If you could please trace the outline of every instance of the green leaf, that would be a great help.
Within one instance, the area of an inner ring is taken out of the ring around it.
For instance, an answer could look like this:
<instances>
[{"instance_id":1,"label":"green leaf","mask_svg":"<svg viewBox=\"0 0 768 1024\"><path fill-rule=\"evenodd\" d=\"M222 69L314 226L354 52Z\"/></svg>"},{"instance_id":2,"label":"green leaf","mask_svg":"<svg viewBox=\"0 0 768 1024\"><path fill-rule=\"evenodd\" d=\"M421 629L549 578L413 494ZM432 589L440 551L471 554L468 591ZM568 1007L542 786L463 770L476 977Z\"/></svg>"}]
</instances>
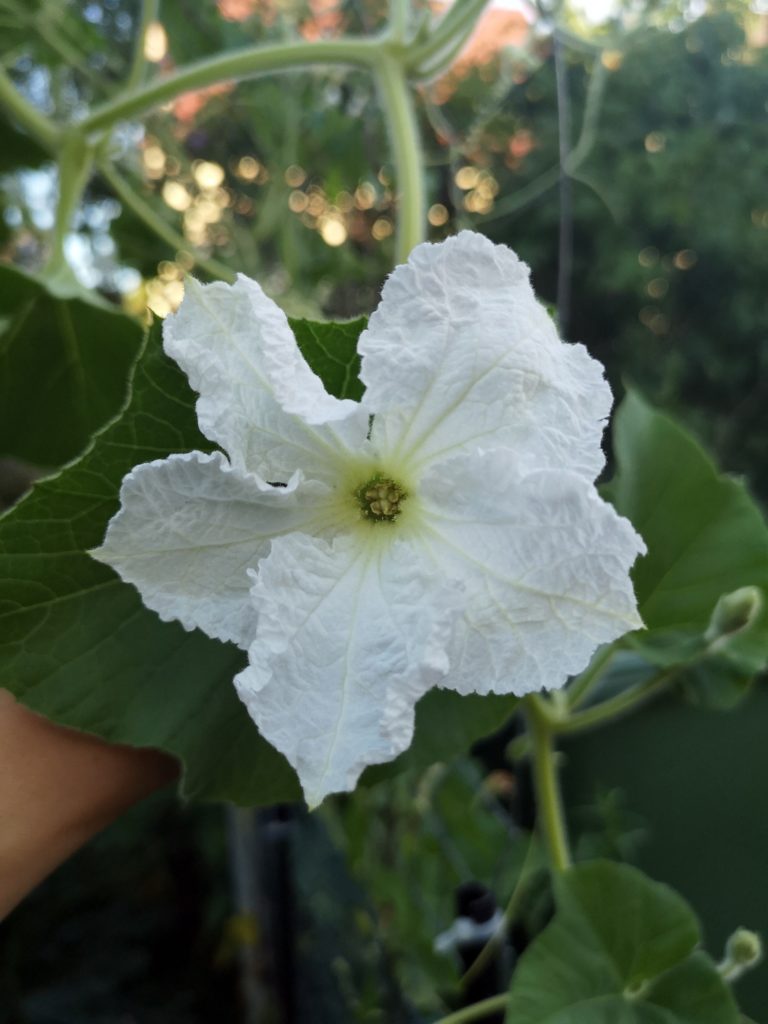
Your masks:
<instances>
[{"instance_id":1,"label":"green leaf","mask_svg":"<svg viewBox=\"0 0 768 1024\"><path fill-rule=\"evenodd\" d=\"M692 705L708 710L721 711L729 711L736 707L749 694L754 678L754 672L740 663L724 655L716 655L701 660L687 667L681 681L683 694Z\"/></svg>"},{"instance_id":2,"label":"green leaf","mask_svg":"<svg viewBox=\"0 0 768 1024\"><path fill-rule=\"evenodd\" d=\"M357 340L368 322L365 316L352 321L332 324L317 323L302 319L291 319L290 322L302 354L317 375L322 379L327 391L338 398L348 398L359 401L365 390L359 378L360 358L357 352Z\"/></svg>"},{"instance_id":3,"label":"green leaf","mask_svg":"<svg viewBox=\"0 0 768 1024\"><path fill-rule=\"evenodd\" d=\"M739 1024L741 1018L730 989L721 977L710 957L701 951L697 951L691 956L658 979L647 996L648 1001L672 1013L671 1020L694 1024Z\"/></svg>"},{"instance_id":4,"label":"green leaf","mask_svg":"<svg viewBox=\"0 0 768 1024\"><path fill-rule=\"evenodd\" d=\"M30 495L0 520L0 680L28 706L61 723L98 734L108 740L141 746L156 746L180 757L186 769L181 788L185 795L228 799L245 804L295 799L300 795L294 774L282 757L262 740L235 693L231 678L242 667L244 656L238 649L162 621L143 606L136 590L84 553L101 542L106 524L117 509L120 481L133 465L178 451L211 447L196 428L193 396L181 371L163 355L156 326L136 369L131 400L122 417L96 437L94 444L77 463L36 486Z\"/></svg>"},{"instance_id":5,"label":"green leaf","mask_svg":"<svg viewBox=\"0 0 768 1024\"><path fill-rule=\"evenodd\" d=\"M82 452L94 432L117 414L125 400L130 369L140 349L142 332L137 323L115 310L79 299L63 300L50 295L42 283L16 269L0 266L0 454L13 456L43 466L58 466Z\"/></svg>"},{"instance_id":6,"label":"green leaf","mask_svg":"<svg viewBox=\"0 0 768 1024\"><path fill-rule=\"evenodd\" d=\"M595 861L576 866L557 879L555 889L557 911L555 917L524 954L514 974L506 1020L512 1024L738 1024L738 1012L729 991L710 959L694 950L701 937L695 916L683 899L666 886L651 881L633 867L606 861Z\"/></svg>"},{"instance_id":7,"label":"green leaf","mask_svg":"<svg viewBox=\"0 0 768 1024\"><path fill-rule=\"evenodd\" d=\"M685 692L699 705L715 709L731 709L748 693L750 680L768 664L768 603L759 596L768 586L768 525L742 482L719 473L699 445L672 420L648 406L636 393L629 392L617 414L614 426L614 446L619 469L604 493L622 515L630 519L645 541L649 552L635 564L633 578L641 614L648 628L628 636L624 642L657 666L689 665L685 670ZM712 630L731 603L745 593L757 595L754 611L728 633L715 637Z\"/></svg>"},{"instance_id":8,"label":"green leaf","mask_svg":"<svg viewBox=\"0 0 768 1024\"><path fill-rule=\"evenodd\" d=\"M298 799L299 785L285 759L263 740L237 697L231 681L246 657L238 649L162 621L143 606L136 590L84 553L102 541L107 522L117 509L120 481L134 465L181 451L212 447L198 431L194 411L194 396L180 370L162 354L159 324L151 331L135 372L130 400L122 416L102 431L79 461L40 484L0 521L0 680L28 706L64 724L98 734L111 741L165 749L180 758L184 766L183 794L249 805ZM399 764L403 768L461 751L478 737L499 727L515 703L513 698L461 698L447 692L428 695L419 707L413 753ZM360 320L348 325L297 324L303 349L313 368L329 375L326 384L342 398L360 392L351 345L353 333L365 324ZM341 338L338 358L333 346Z\"/></svg>"},{"instance_id":9,"label":"green leaf","mask_svg":"<svg viewBox=\"0 0 768 1024\"><path fill-rule=\"evenodd\" d=\"M635 393L629 391L614 420L614 442L618 471L606 494L620 513L630 519L647 544L648 554L637 561L633 576L641 613L648 629L705 629L719 596L752 584L768 590L768 529L761 513L742 482L718 473L712 462L695 441L668 417L652 409ZM768 651L768 619L762 619L762 640Z\"/></svg>"}]
</instances>

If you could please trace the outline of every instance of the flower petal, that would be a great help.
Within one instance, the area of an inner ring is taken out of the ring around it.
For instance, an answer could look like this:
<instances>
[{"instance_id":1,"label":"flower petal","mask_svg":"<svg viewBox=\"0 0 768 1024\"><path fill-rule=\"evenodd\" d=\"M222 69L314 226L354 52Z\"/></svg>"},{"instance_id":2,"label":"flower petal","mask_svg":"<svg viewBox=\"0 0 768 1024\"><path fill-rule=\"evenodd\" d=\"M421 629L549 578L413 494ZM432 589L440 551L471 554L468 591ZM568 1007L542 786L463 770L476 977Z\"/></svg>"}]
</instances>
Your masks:
<instances>
[{"instance_id":1,"label":"flower petal","mask_svg":"<svg viewBox=\"0 0 768 1024\"><path fill-rule=\"evenodd\" d=\"M136 586L145 604L166 621L177 619L187 629L200 628L210 636L246 647L255 632L255 613L249 596L250 580L246 571L268 552L271 538L294 529L313 526L326 489L322 483L300 481L296 474L286 487L273 487L233 469L221 453L205 454L193 452L137 466L124 479L121 490L121 509L110 522L103 545L90 554L115 569L123 580Z\"/></svg>"},{"instance_id":2,"label":"flower petal","mask_svg":"<svg viewBox=\"0 0 768 1024\"><path fill-rule=\"evenodd\" d=\"M303 359L284 313L255 283L240 274L234 287L218 281L204 287L192 279L187 280L184 299L177 313L164 320L164 349L181 367L198 393L197 412L201 432L226 449L234 467L258 474L265 480L285 482L296 468L303 468L311 478L331 479L336 451L364 444L368 429L368 416L355 402L338 400L325 392L322 384Z\"/></svg>"},{"instance_id":3,"label":"flower petal","mask_svg":"<svg viewBox=\"0 0 768 1024\"><path fill-rule=\"evenodd\" d=\"M464 692L524 693L558 687L586 666L595 648L641 626L628 569L645 546L630 524L600 498L595 488L576 473L546 470L522 476L515 473L506 452L496 451L473 458L462 456L434 471L424 480L421 498L425 511L425 538L435 560L445 574L465 581L464 625L455 631L450 674L440 685Z\"/></svg>"},{"instance_id":4,"label":"flower petal","mask_svg":"<svg viewBox=\"0 0 768 1024\"><path fill-rule=\"evenodd\" d=\"M605 463L600 440L612 398L600 366L582 346L560 343L552 320L533 295L526 266L510 250L474 233L464 232L437 245L416 246L406 265L396 269L384 286L381 303L358 343L363 358L361 376L367 388L363 402L376 417L372 435L373 444L393 463L408 457L415 461L414 469L474 448L513 448L519 470L562 466L593 480Z\"/></svg>"},{"instance_id":5,"label":"flower petal","mask_svg":"<svg viewBox=\"0 0 768 1024\"><path fill-rule=\"evenodd\" d=\"M408 747L412 738L415 702L445 671L453 597L435 581L433 572L409 543L358 533L337 538L332 544L298 533L278 539L254 576L252 596L258 615L258 632L249 653L250 665L234 680L240 695L265 738L280 750L296 768L310 806L316 806L328 793L352 789L365 766L390 760ZM434 594L430 602L423 601L427 588Z\"/></svg>"}]
</instances>

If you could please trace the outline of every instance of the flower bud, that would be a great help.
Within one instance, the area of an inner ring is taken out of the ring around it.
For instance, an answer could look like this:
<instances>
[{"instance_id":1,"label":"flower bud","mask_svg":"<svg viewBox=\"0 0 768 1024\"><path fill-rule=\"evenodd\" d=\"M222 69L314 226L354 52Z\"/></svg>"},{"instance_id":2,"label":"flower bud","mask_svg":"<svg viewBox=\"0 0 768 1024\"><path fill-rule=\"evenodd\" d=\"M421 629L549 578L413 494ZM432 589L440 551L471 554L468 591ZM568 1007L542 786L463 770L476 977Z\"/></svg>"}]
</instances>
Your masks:
<instances>
[{"instance_id":1,"label":"flower bud","mask_svg":"<svg viewBox=\"0 0 768 1024\"><path fill-rule=\"evenodd\" d=\"M720 597L712 613L704 638L710 644L720 646L718 641L725 642L732 636L749 628L756 620L763 608L763 595L761 589L755 586L746 586Z\"/></svg>"},{"instance_id":2,"label":"flower bud","mask_svg":"<svg viewBox=\"0 0 768 1024\"><path fill-rule=\"evenodd\" d=\"M727 982L731 983L737 980L746 972L759 963L763 956L762 942L758 934L744 928L739 928L727 939L724 960L718 965L718 970L722 978Z\"/></svg>"},{"instance_id":3,"label":"flower bud","mask_svg":"<svg viewBox=\"0 0 768 1024\"><path fill-rule=\"evenodd\" d=\"M744 928L739 928L728 939L726 945L726 957L735 965L746 968L756 965L762 957L762 942L760 936L756 933Z\"/></svg>"}]
</instances>

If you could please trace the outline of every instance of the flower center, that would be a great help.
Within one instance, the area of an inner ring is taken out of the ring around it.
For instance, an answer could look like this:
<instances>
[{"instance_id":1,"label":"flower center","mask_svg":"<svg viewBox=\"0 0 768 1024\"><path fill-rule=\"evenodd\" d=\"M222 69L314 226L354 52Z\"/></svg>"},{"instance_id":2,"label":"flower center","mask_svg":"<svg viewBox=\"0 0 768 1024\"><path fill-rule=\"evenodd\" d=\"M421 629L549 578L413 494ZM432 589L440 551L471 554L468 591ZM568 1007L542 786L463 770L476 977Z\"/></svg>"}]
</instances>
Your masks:
<instances>
[{"instance_id":1,"label":"flower center","mask_svg":"<svg viewBox=\"0 0 768 1024\"><path fill-rule=\"evenodd\" d=\"M363 518L373 522L393 522L402 512L402 504L408 496L402 486L392 479L381 474L377 474L354 490L354 495L360 507Z\"/></svg>"}]
</instances>

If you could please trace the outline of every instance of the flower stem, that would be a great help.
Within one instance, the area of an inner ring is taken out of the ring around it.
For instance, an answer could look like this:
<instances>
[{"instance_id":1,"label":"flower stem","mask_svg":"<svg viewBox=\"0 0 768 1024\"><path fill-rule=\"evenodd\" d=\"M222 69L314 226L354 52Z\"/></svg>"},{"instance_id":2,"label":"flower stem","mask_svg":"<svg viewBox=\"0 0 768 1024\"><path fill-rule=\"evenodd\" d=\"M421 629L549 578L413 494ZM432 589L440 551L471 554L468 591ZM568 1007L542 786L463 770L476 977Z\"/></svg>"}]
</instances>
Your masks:
<instances>
[{"instance_id":1,"label":"flower stem","mask_svg":"<svg viewBox=\"0 0 768 1024\"><path fill-rule=\"evenodd\" d=\"M424 161L413 99L405 74L402 47L394 48L390 37L383 35L366 39L321 40L312 44L304 41L248 48L193 63L173 74L132 90L100 106L81 122L80 130L86 134L109 129L119 121L136 116L185 92L226 80L235 80L270 72L311 65L344 65L365 68L374 74L379 90L392 144L400 201L396 246L396 262L403 262L415 245L424 240L426 207L423 169Z\"/></svg>"},{"instance_id":2,"label":"flower stem","mask_svg":"<svg viewBox=\"0 0 768 1024\"><path fill-rule=\"evenodd\" d=\"M618 644L610 644L599 647L586 669L570 683L565 692L568 699L568 707L572 711L582 703L594 685L601 677L603 673L618 651Z\"/></svg>"},{"instance_id":3,"label":"flower stem","mask_svg":"<svg viewBox=\"0 0 768 1024\"><path fill-rule=\"evenodd\" d=\"M81 123L81 129L87 133L111 128L120 121L136 117L184 93L224 81L238 80L271 72L320 65L336 65L371 68L377 61L382 45L381 37L320 40L315 42L301 41L243 48L191 63L175 72L123 93L96 108Z\"/></svg>"},{"instance_id":4,"label":"flower stem","mask_svg":"<svg viewBox=\"0 0 768 1024\"><path fill-rule=\"evenodd\" d=\"M375 66L374 72L386 121L390 136L399 202L395 248L395 263L404 263L412 249L426 238L426 201L424 175L424 158L412 93L406 78L401 61L386 53L382 53Z\"/></svg>"},{"instance_id":5,"label":"flower stem","mask_svg":"<svg viewBox=\"0 0 768 1024\"><path fill-rule=\"evenodd\" d=\"M489 0L456 0L423 43L413 47L408 56L408 69L421 78L433 78L447 69L460 52L474 29L482 12Z\"/></svg>"},{"instance_id":6,"label":"flower stem","mask_svg":"<svg viewBox=\"0 0 768 1024\"><path fill-rule=\"evenodd\" d=\"M654 675L649 679L633 686L611 698L583 711L572 714L555 723L552 727L553 731L559 734L572 734L598 726L636 709L640 705L665 690L678 674L683 666L673 666Z\"/></svg>"},{"instance_id":7,"label":"flower stem","mask_svg":"<svg viewBox=\"0 0 768 1024\"><path fill-rule=\"evenodd\" d=\"M65 290L76 280L68 264L64 250L65 241L71 229L74 216L90 177L94 158L93 148L87 144L83 135L75 128L63 135L58 154L58 197L49 258L43 272L45 277L52 282L59 279Z\"/></svg>"},{"instance_id":8,"label":"flower stem","mask_svg":"<svg viewBox=\"0 0 768 1024\"><path fill-rule=\"evenodd\" d=\"M389 17L389 39L398 44L405 45L408 33L411 14L411 4L410 0L390 0Z\"/></svg>"},{"instance_id":9,"label":"flower stem","mask_svg":"<svg viewBox=\"0 0 768 1024\"><path fill-rule=\"evenodd\" d=\"M142 0L140 18L134 42L134 50L130 70L124 86L125 90L131 90L140 86L145 75L147 63L144 51L147 30L152 23L158 21L159 11L159 0Z\"/></svg>"},{"instance_id":10,"label":"flower stem","mask_svg":"<svg viewBox=\"0 0 768 1024\"><path fill-rule=\"evenodd\" d=\"M55 152L59 141L60 131L47 117L30 103L18 90L2 66L0 66L0 102L32 137L36 139L42 146L51 152Z\"/></svg>"},{"instance_id":11,"label":"flower stem","mask_svg":"<svg viewBox=\"0 0 768 1024\"><path fill-rule=\"evenodd\" d=\"M471 1021L479 1020L505 1008L509 1000L509 996L506 992L486 999L457 1011L439 1019L435 1024L464 1024Z\"/></svg>"},{"instance_id":12,"label":"flower stem","mask_svg":"<svg viewBox=\"0 0 768 1024\"><path fill-rule=\"evenodd\" d=\"M597 129L607 78L607 70L597 54L589 81L581 129L577 143L567 155L562 165L557 165L546 170L522 188L495 204L493 211L480 217L482 223L511 215L535 200L558 183L562 170L572 177L576 177L579 169L591 152L597 139Z\"/></svg>"},{"instance_id":13,"label":"flower stem","mask_svg":"<svg viewBox=\"0 0 768 1024\"><path fill-rule=\"evenodd\" d=\"M484 970L506 938L510 927L517 914L529 880L532 865L535 860L535 854L538 849L538 843L531 837L519 874L497 930L488 940L462 976L461 984L465 987Z\"/></svg>"},{"instance_id":14,"label":"flower stem","mask_svg":"<svg viewBox=\"0 0 768 1024\"><path fill-rule=\"evenodd\" d=\"M549 715L542 706L541 698L535 693L525 698L524 702L532 745L532 757L538 824L546 843L552 868L557 872L566 871L571 865L571 861L557 771L553 738L554 731Z\"/></svg>"}]
</instances>

